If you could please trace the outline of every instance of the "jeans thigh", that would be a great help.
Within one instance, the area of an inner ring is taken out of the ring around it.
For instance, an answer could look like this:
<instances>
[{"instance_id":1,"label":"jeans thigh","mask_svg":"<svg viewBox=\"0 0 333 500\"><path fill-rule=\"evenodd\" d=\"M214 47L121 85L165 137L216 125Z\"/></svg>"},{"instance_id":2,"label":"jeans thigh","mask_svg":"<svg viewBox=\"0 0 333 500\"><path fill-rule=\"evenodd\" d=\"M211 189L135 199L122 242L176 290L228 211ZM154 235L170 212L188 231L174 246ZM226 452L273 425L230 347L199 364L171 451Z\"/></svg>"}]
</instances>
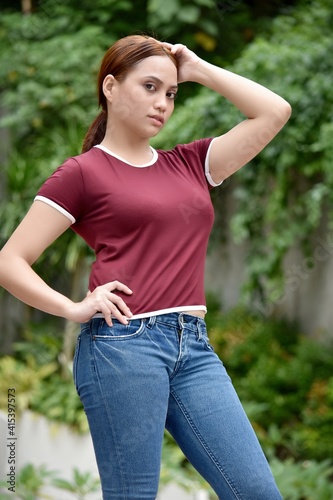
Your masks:
<instances>
[{"instance_id":1,"label":"jeans thigh","mask_svg":"<svg viewBox=\"0 0 333 500\"><path fill-rule=\"evenodd\" d=\"M191 358L183 370L178 372L171 383L169 407L167 421L167 428L192 464L212 487L221 499L266 500L282 500L266 459L251 425L245 413L223 364L219 359L207 342L193 342Z\"/></svg>"},{"instance_id":2,"label":"jeans thigh","mask_svg":"<svg viewBox=\"0 0 333 500\"><path fill-rule=\"evenodd\" d=\"M80 336L80 345L75 365L75 379L77 390L84 407L88 420L100 475L104 500L123 500L127 499L154 500L157 494L160 469L161 452L169 394L169 380L166 373L149 351L149 339L145 333L145 327L142 320L134 320L128 328L120 324L110 328L103 320L93 320L89 327L84 327Z\"/></svg>"}]
</instances>

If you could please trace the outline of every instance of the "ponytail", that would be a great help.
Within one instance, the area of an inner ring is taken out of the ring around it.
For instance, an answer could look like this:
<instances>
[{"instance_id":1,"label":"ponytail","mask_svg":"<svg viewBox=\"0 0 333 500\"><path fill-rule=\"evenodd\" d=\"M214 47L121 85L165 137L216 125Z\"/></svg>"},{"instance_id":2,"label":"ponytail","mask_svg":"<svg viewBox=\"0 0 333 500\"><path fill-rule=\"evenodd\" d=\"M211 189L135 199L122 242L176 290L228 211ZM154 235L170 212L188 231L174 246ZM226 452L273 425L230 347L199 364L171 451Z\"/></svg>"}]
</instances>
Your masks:
<instances>
[{"instance_id":1,"label":"ponytail","mask_svg":"<svg viewBox=\"0 0 333 500\"><path fill-rule=\"evenodd\" d=\"M103 109L98 115L92 123L89 128L84 139L82 149L82 153L84 153L91 149L94 146L98 144L102 141L104 137L106 132L107 116L106 112Z\"/></svg>"}]
</instances>

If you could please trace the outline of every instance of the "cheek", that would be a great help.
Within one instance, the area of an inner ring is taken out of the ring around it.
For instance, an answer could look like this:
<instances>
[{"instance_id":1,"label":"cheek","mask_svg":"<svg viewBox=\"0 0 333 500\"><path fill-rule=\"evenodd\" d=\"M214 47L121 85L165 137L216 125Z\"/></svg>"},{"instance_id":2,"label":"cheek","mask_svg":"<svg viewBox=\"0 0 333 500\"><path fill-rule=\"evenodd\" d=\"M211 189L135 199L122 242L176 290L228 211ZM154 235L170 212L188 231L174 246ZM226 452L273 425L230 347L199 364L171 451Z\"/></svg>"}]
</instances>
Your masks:
<instances>
[{"instance_id":1,"label":"cheek","mask_svg":"<svg viewBox=\"0 0 333 500\"><path fill-rule=\"evenodd\" d=\"M147 98L147 94L144 90L138 89L137 90L133 90L127 97L127 101L128 105L131 109L134 114L142 112L146 112L149 105L149 99Z\"/></svg>"},{"instance_id":2,"label":"cheek","mask_svg":"<svg viewBox=\"0 0 333 500\"><path fill-rule=\"evenodd\" d=\"M133 103L139 103L143 101L143 100L147 100L148 95L146 90L145 89L142 85L137 85L139 86L134 86L128 91L127 96Z\"/></svg>"},{"instance_id":3,"label":"cheek","mask_svg":"<svg viewBox=\"0 0 333 500\"><path fill-rule=\"evenodd\" d=\"M169 119L173 112L175 107L174 105L174 101L173 100L168 108L167 113L167 119Z\"/></svg>"},{"instance_id":4,"label":"cheek","mask_svg":"<svg viewBox=\"0 0 333 500\"><path fill-rule=\"evenodd\" d=\"M113 102L114 109L120 117L124 119L129 117L133 114L135 114L140 111L140 108L143 107L144 101L144 94L140 88L133 89L124 89L117 97Z\"/></svg>"}]
</instances>

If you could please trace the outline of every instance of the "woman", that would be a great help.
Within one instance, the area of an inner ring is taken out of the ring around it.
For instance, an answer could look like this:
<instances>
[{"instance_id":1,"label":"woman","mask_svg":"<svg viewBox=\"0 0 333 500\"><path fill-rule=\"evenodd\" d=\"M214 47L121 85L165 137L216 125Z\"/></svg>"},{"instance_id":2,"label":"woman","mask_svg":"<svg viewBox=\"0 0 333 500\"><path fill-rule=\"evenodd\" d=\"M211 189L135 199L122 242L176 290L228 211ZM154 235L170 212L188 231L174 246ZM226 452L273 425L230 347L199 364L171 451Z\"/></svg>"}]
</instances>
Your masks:
<instances>
[{"instance_id":1,"label":"woman","mask_svg":"<svg viewBox=\"0 0 333 500\"><path fill-rule=\"evenodd\" d=\"M156 499L164 428L168 429L191 462L222 499L273 500L281 498L265 458L224 367L209 344L204 319L206 310L203 281L206 248L213 221L213 212L209 191L248 162L276 135L290 116L290 106L285 100L260 85L204 61L183 45L160 42L152 38L134 35L119 40L105 53L98 80L99 102L103 109L90 128L84 142L83 154L67 160L43 185L25 218L0 253L0 283L10 292L24 302L48 313L82 323L74 358L74 381L88 418L101 479L104 500ZM164 126L173 112L178 83L192 81L210 88L231 101L248 118L224 135L177 146L171 151L155 151L148 143ZM89 292L81 302L76 303L51 288L30 267L46 248L70 226L93 248L96 254L89 281Z\"/></svg>"}]
</instances>

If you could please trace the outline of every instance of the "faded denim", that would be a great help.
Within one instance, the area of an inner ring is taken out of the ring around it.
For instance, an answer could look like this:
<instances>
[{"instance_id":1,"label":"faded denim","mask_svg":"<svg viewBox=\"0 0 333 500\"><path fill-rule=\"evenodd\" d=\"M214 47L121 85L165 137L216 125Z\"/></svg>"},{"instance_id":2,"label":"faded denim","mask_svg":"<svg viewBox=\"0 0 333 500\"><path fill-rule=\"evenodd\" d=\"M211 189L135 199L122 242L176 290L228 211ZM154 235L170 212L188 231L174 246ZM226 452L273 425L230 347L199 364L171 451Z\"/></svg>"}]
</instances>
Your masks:
<instances>
[{"instance_id":1,"label":"faded denim","mask_svg":"<svg viewBox=\"0 0 333 500\"><path fill-rule=\"evenodd\" d=\"M221 500L282 500L266 459L238 398L224 366L210 345L204 320L188 314L171 313L150 318L133 320L126 327L114 319L114 327L109 327L103 319L94 319L82 326L76 348L73 367L75 384L80 398L87 414L101 480L104 500L154 500L157 496L163 435L166 427L192 464L212 487Z\"/></svg>"}]
</instances>

